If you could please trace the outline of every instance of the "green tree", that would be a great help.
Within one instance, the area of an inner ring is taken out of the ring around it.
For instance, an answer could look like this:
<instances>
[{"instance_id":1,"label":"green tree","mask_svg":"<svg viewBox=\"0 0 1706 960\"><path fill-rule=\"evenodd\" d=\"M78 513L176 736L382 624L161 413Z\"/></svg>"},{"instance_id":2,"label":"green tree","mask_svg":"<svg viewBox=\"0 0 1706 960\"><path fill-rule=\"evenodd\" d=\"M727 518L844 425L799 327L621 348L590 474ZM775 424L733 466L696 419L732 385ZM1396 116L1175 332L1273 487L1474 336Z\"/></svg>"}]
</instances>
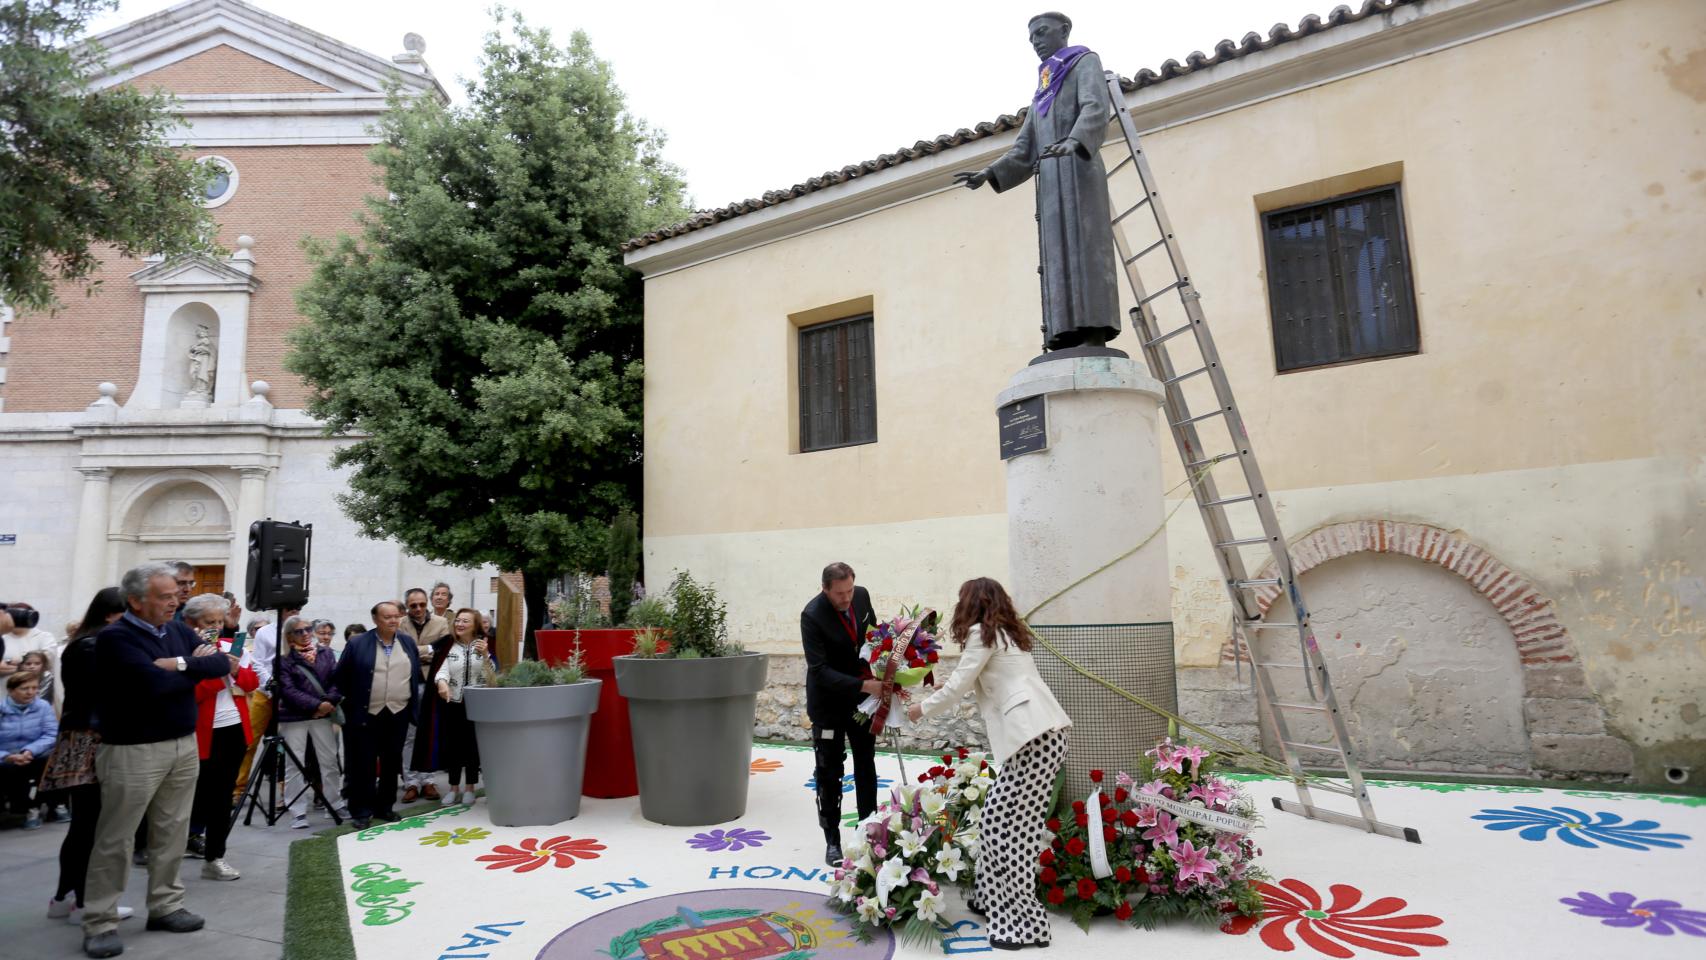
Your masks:
<instances>
[{"instance_id":1,"label":"green tree","mask_svg":"<svg viewBox=\"0 0 1706 960\"><path fill-rule=\"evenodd\" d=\"M596 58L585 35L577 32L565 49L515 15L499 12L463 108L394 94L372 156L389 199L370 199L359 239L343 235L334 245L307 243L316 269L297 299L308 322L293 332L289 365L314 391L308 410L332 432L354 435L333 457L334 466L351 468L341 506L368 536L394 538L419 556L459 565L491 564L523 572L528 613L525 655L535 657L534 632L543 619L546 581L566 571L597 571L604 561L607 524L640 497L642 376L640 280L620 262L619 243L683 214L681 179L659 155L663 139L629 114L608 64Z\"/></svg>"},{"instance_id":2,"label":"green tree","mask_svg":"<svg viewBox=\"0 0 1706 960\"><path fill-rule=\"evenodd\" d=\"M94 12L115 6L116 0L0 0L0 300L25 309L50 310L59 306L55 283L86 281L101 259L91 246L106 243L128 257L213 250L211 220L198 199L214 171L168 143L167 134L181 123L169 94L146 93L124 84L93 91L89 79L101 70L105 54L95 43L77 42Z\"/></svg>"},{"instance_id":3,"label":"green tree","mask_svg":"<svg viewBox=\"0 0 1706 960\"><path fill-rule=\"evenodd\" d=\"M606 566L610 595L610 622L619 626L626 621L633 599L633 587L640 570L640 539L637 519L631 512L622 512L610 526Z\"/></svg>"}]
</instances>

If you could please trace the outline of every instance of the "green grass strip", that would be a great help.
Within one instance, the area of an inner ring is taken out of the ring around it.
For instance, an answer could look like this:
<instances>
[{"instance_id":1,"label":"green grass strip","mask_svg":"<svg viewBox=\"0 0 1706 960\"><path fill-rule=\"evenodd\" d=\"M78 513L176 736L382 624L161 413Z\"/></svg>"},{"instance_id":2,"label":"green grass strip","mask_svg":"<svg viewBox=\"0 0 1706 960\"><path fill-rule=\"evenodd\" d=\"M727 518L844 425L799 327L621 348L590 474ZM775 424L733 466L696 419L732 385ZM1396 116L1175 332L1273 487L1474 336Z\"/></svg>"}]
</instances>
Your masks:
<instances>
[{"instance_id":1,"label":"green grass strip","mask_svg":"<svg viewBox=\"0 0 1706 960\"><path fill-rule=\"evenodd\" d=\"M337 849L337 838L357 831L346 821L344 826L328 829L290 845L287 878L287 897L283 936L283 960L355 960L356 956L346 902L346 883ZM405 817L439 809L438 801L426 801L397 811Z\"/></svg>"}]
</instances>

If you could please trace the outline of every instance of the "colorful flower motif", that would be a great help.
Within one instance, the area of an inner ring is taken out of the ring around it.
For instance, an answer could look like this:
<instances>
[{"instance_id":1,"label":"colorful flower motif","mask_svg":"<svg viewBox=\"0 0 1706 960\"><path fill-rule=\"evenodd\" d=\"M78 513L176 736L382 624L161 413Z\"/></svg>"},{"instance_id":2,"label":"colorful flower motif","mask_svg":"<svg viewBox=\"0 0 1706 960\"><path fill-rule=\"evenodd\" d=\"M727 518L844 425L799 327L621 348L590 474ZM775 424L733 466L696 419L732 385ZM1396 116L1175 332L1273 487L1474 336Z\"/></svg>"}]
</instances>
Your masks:
<instances>
[{"instance_id":1,"label":"colorful flower motif","mask_svg":"<svg viewBox=\"0 0 1706 960\"><path fill-rule=\"evenodd\" d=\"M1641 820L1625 823L1620 815L1604 812L1591 815L1573 808L1559 807L1548 809L1519 805L1514 810L1485 809L1471 819L1488 821L1485 829L1497 831L1519 830L1518 836L1525 840L1539 842L1556 829L1558 838L1574 846L1592 849L1602 844L1643 851L1653 847L1680 848L1681 842L1692 839L1689 835L1677 833L1653 833L1661 824L1652 820Z\"/></svg>"},{"instance_id":2,"label":"colorful flower motif","mask_svg":"<svg viewBox=\"0 0 1706 960\"><path fill-rule=\"evenodd\" d=\"M592 838L574 839L568 836L560 836L543 841L532 838L522 840L519 847L504 845L495 846L494 853L477 857L477 861L488 863L487 870L513 869L519 874L539 869L549 862L559 868L570 868L577 859L586 860L597 859L606 846Z\"/></svg>"},{"instance_id":3,"label":"colorful flower motif","mask_svg":"<svg viewBox=\"0 0 1706 960\"><path fill-rule=\"evenodd\" d=\"M1706 937L1706 911L1684 910L1676 900L1647 900L1638 902L1635 895L1624 892L1612 892L1608 899L1587 891L1580 891L1577 898L1561 898L1560 902L1570 907L1572 913L1597 918L1608 927L1644 927L1647 933L1664 936L1679 932L1696 937Z\"/></svg>"},{"instance_id":4,"label":"colorful flower motif","mask_svg":"<svg viewBox=\"0 0 1706 960\"><path fill-rule=\"evenodd\" d=\"M783 765L781 761L767 758L760 758L752 761L750 767L751 776L759 773L774 772L781 769Z\"/></svg>"},{"instance_id":5,"label":"colorful flower motif","mask_svg":"<svg viewBox=\"0 0 1706 960\"><path fill-rule=\"evenodd\" d=\"M843 794L855 792L855 777L852 773L842 776L842 790ZM877 786L879 790L890 787L893 783L892 779L886 778L878 778ZM807 789L815 791L817 787L815 776L804 783Z\"/></svg>"},{"instance_id":6,"label":"colorful flower motif","mask_svg":"<svg viewBox=\"0 0 1706 960\"><path fill-rule=\"evenodd\" d=\"M1240 935L1261 922L1260 939L1275 951L1290 952L1296 949L1287 929L1295 924L1296 938L1322 955L1344 960L1356 956L1352 946L1388 956L1419 957L1418 947L1445 946L1449 941L1435 934L1416 932L1420 928L1440 926L1441 918L1420 914L1395 915L1408 905L1402 898L1382 897L1354 910L1363 897L1361 890L1341 883L1330 886L1332 902L1325 905L1319 893L1301 880L1285 879L1277 886L1266 883L1258 884L1265 905L1261 918L1235 916L1221 924L1222 931Z\"/></svg>"},{"instance_id":7,"label":"colorful flower motif","mask_svg":"<svg viewBox=\"0 0 1706 960\"><path fill-rule=\"evenodd\" d=\"M1195 877L1201 877L1207 880L1215 875L1218 865L1209 859L1207 845L1199 849L1195 847L1187 839L1171 852L1177 868L1177 883L1186 884Z\"/></svg>"},{"instance_id":8,"label":"colorful flower motif","mask_svg":"<svg viewBox=\"0 0 1706 960\"><path fill-rule=\"evenodd\" d=\"M729 830L717 829L697 834L687 841L688 846L709 852L724 851L736 851L749 847L760 847L773 838L761 830L742 828L734 828Z\"/></svg>"},{"instance_id":9,"label":"colorful flower motif","mask_svg":"<svg viewBox=\"0 0 1706 960\"><path fill-rule=\"evenodd\" d=\"M452 831L436 831L420 839L420 845L447 848L453 845L464 845L472 841L482 839L491 835L491 831L478 827L458 828Z\"/></svg>"},{"instance_id":10,"label":"colorful flower motif","mask_svg":"<svg viewBox=\"0 0 1706 960\"><path fill-rule=\"evenodd\" d=\"M1177 831L1179 823L1168 813L1162 811L1157 813L1154 825L1142 834L1142 839L1149 841L1160 847L1171 847L1178 843Z\"/></svg>"}]
</instances>

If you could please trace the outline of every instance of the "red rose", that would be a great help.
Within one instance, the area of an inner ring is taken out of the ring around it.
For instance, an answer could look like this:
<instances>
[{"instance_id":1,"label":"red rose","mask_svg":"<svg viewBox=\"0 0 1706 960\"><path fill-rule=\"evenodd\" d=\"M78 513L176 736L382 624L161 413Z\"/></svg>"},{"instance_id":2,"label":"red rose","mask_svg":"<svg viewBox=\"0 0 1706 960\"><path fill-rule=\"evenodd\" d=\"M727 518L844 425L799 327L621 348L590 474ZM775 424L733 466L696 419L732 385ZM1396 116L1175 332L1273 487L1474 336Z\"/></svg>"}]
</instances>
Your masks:
<instances>
[{"instance_id":1,"label":"red rose","mask_svg":"<svg viewBox=\"0 0 1706 960\"><path fill-rule=\"evenodd\" d=\"M1082 801L1072 801L1072 808L1075 813L1083 813L1086 809L1086 804Z\"/></svg>"},{"instance_id":2,"label":"red rose","mask_svg":"<svg viewBox=\"0 0 1706 960\"><path fill-rule=\"evenodd\" d=\"M945 772L944 767L938 765L931 768L928 772L931 777L942 776Z\"/></svg>"},{"instance_id":3,"label":"red rose","mask_svg":"<svg viewBox=\"0 0 1706 960\"><path fill-rule=\"evenodd\" d=\"M1039 856L1039 862L1044 866L1052 865L1055 859L1052 849L1044 849Z\"/></svg>"},{"instance_id":4,"label":"red rose","mask_svg":"<svg viewBox=\"0 0 1706 960\"><path fill-rule=\"evenodd\" d=\"M1089 775L1091 781L1098 784L1102 782L1104 775L1102 770L1094 769L1089 772Z\"/></svg>"},{"instance_id":5,"label":"red rose","mask_svg":"<svg viewBox=\"0 0 1706 960\"><path fill-rule=\"evenodd\" d=\"M921 783L926 783L931 779L931 775L927 772L925 773L921 773L916 780Z\"/></svg>"},{"instance_id":6,"label":"red rose","mask_svg":"<svg viewBox=\"0 0 1706 960\"><path fill-rule=\"evenodd\" d=\"M1115 869L1115 878L1120 884L1125 884L1130 882L1132 878L1132 873L1129 867L1122 865Z\"/></svg>"},{"instance_id":7,"label":"red rose","mask_svg":"<svg viewBox=\"0 0 1706 960\"><path fill-rule=\"evenodd\" d=\"M969 749L965 747L958 748L958 757L962 759L969 757Z\"/></svg>"},{"instance_id":8,"label":"red rose","mask_svg":"<svg viewBox=\"0 0 1706 960\"><path fill-rule=\"evenodd\" d=\"M1050 818L1046 821L1046 825L1050 832L1057 833L1061 830L1061 821L1057 818Z\"/></svg>"},{"instance_id":9,"label":"red rose","mask_svg":"<svg viewBox=\"0 0 1706 960\"><path fill-rule=\"evenodd\" d=\"M932 651L927 654L926 661L930 664L936 664L939 660L938 652Z\"/></svg>"},{"instance_id":10,"label":"red rose","mask_svg":"<svg viewBox=\"0 0 1706 960\"><path fill-rule=\"evenodd\" d=\"M1104 823L1113 823L1118 815L1118 812L1111 806L1102 808L1101 816Z\"/></svg>"},{"instance_id":11,"label":"red rose","mask_svg":"<svg viewBox=\"0 0 1706 960\"><path fill-rule=\"evenodd\" d=\"M1122 901L1114 911L1114 915L1118 920L1125 921L1129 919L1133 913L1133 909L1130 903Z\"/></svg>"},{"instance_id":12,"label":"red rose","mask_svg":"<svg viewBox=\"0 0 1706 960\"><path fill-rule=\"evenodd\" d=\"M1082 878L1078 881L1076 890L1078 897L1083 900L1089 900L1093 899L1097 891L1097 884L1095 880L1090 878Z\"/></svg>"},{"instance_id":13,"label":"red rose","mask_svg":"<svg viewBox=\"0 0 1706 960\"><path fill-rule=\"evenodd\" d=\"M1128 809L1121 814L1121 822L1128 828L1136 827L1138 820L1138 813L1133 809Z\"/></svg>"},{"instance_id":14,"label":"red rose","mask_svg":"<svg viewBox=\"0 0 1706 960\"><path fill-rule=\"evenodd\" d=\"M1058 887L1052 887L1047 894L1047 900L1052 905L1059 906L1063 904L1065 899L1065 891Z\"/></svg>"},{"instance_id":15,"label":"red rose","mask_svg":"<svg viewBox=\"0 0 1706 960\"><path fill-rule=\"evenodd\" d=\"M1083 839L1078 837L1073 837L1066 843L1066 849L1069 855L1076 857L1082 855L1085 850L1085 843Z\"/></svg>"},{"instance_id":16,"label":"red rose","mask_svg":"<svg viewBox=\"0 0 1706 960\"><path fill-rule=\"evenodd\" d=\"M1117 830L1112 826L1104 826L1103 833L1105 841L1111 843L1117 841Z\"/></svg>"},{"instance_id":17,"label":"red rose","mask_svg":"<svg viewBox=\"0 0 1706 960\"><path fill-rule=\"evenodd\" d=\"M1074 819L1077 826L1082 827L1087 827L1089 820L1088 813L1081 812L1074 815Z\"/></svg>"},{"instance_id":18,"label":"red rose","mask_svg":"<svg viewBox=\"0 0 1706 960\"><path fill-rule=\"evenodd\" d=\"M988 764L987 760L980 760L980 765L979 767L980 771L988 768Z\"/></svg>"},{"instance_id":19,"label":"red rose","mask_svg":"<svg viewBox=\"0 0 1706 960\"><path fill-rule=\"evenodd\" d=\"M1039 873L1039 878L1041 882L1047 885L1053 885L1057 879L1057 872L1051 867L1046 867Z\"/></svg>"},{"instance_id":20,"label":"red rose","mask_svg":"<svg viewBox=\"0 0 1706 960\"><path fill-rule=\"evenodd\" d=\"M1123 803L1128 799L1129 793L1125 787L1117 787L1114 796L1115 803Z\"/></svg>"},{"instance_id":21,"label":"red rose","mask_svg":"<svg viewBox=\"0 0 1706 960\"><path fill-rule=\"evenodd\" d=\"M893 650L893 641L891 637L890 639L885 639L882 643L880 649L885 652Z\"/></svg>"},{"instance_id":22,"label":"red rose","mask_svg":"<svg viewBox=\"0 0 1706 960\"><path fill-rule=\"evenodd\" d=\"M1142 867L1138 867L1135 873L1136 882L1140 884L1145 884L1149 883L1151 878L1146 869Z\"/></svg>"},{"instance_id":23,"label":"red rose","mask_svg":"<svg viewBox=\"0 0 1706 960\"><path fill-rule=\"evenodd\" d=\"M954 758L952 754L943 754L942 759L944 765L950 765L954 763Z\"/></svg>"}]
</instances>

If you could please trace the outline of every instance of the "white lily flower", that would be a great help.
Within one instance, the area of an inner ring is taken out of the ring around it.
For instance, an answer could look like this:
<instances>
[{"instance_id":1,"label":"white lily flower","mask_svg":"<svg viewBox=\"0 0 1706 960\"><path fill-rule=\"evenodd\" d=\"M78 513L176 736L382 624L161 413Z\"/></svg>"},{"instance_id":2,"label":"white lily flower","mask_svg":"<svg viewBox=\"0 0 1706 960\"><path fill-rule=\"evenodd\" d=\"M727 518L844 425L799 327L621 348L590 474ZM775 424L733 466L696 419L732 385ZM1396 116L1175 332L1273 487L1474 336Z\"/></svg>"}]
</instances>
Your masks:
<instances>
[{"instance_id":1,"label":"white lily flower","mask_svg":"<svg viewBox=\"0 0 1706 960\"><path fill-rule=\"evenodd\" d=\"M911 830L904 830L898 836L897 841L903 858L910 859L923 849L924 839Z\"/></svg>"},{"instance_id":2,"label":"white lily flower","mask_svg":"<svg viewBox=\"0 0 1706 960\"><path fill-rule=\"evenodd\" d=\"M887 908L889 893L908 885L909 867L900 858L896 857L886 861L876 875L876 889L878 906Z\"/></svg>"},{"instance_id":3,"label":"white lily flower","mask_svg":"<svg viewBox=\"0 0 1706 960\"><path fill-rule=\"evenodd\" d=\"M937 866L937 872L951 881L956 881L959 872L966 867L960 847L953 844L947 844L935 854L935 859Z\"/></svg>"},{"instance_id":4,"label":"white lily flower","mask_svg":"<svg viewBox=\"0 0 1706 960\"><path fill-rule=\"evenodd\" d=\"M859 900L856 905L857 913L862 920L868 923L875 923L881 918L881 908L875 898L865 897Z\"/></svg>"},{"instance_id":5,"label":"white lily flower","mask_svg":"<svg viewBox=\"0 0 1706 960\"><path fill-rule=\"evenodd\" d=\"M924 793L921 800L921 810L926 817L933 819L938 816L947 804L947 799L940 790L929 790Z\"/></svg>"},{"instance_id":6,"label":"white lily flower","mask_svg":"<svg viewBox=\"0 0 1706 960\"><path fill-rule=\"evenodd\" d=\"M891 832L898 832L902 830L905 824L904 814L897 810L889 816L888 826Z\"/></svg>"},{"instance_id":7,"label":"white lily flower","mask_svg":"<svg viewBox=\"0 0 1706 960\"><path fill-rule=\"evenodd\" d=\"M933 922L941 915L944 899L940 893L927 891L918 898L914 905L918 917L926 922Z\"/></svg>"}]
</instances>

